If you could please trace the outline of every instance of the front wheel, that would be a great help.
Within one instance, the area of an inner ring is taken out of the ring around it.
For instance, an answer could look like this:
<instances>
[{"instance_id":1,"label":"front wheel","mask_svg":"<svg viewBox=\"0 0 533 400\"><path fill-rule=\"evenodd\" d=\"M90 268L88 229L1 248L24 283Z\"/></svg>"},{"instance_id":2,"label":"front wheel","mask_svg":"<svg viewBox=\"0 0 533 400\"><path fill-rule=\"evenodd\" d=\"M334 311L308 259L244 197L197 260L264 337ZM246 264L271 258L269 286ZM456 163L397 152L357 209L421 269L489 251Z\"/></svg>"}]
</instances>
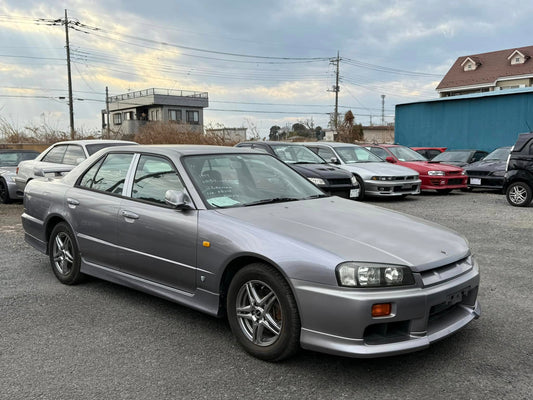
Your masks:
<instances>
[{"instance_id":1,"label":"front wheel","mask_svg":"<svg viewBox=\"0 0 533 400\"><path fill-rule=\"evenodd\" d=\"M230 284L227 299L227 311L229 323L232 331L238 341L248 353L260 359L270 361L279 361L288 358L299 350L300 320L295 299L288 284L281 274L272 267L261 263L253 263L238 271Z\"/></svg>"},{"instance_id":2,"label":"front wheel","mask_svg":"<svg viewBox=\"0 0 533 400\"><path fill-rule=\"evenodd\" d=\"M506 196L509 203L513 206L520 207L524 207L528 205L531 201L533 196L531 187L527 183L523 182L515 182L508 187L506 192Z\"/></svg>"},{"instance_id":3,"label":"front wheel","mask_svg":"<svg viewBox=\"0 0 533 400\"><path fill-rule=\"evenodd\" d=\"M58 280L63 283L69 285L77 284L82 280L84 276L80 271L81 262L79 250L73 232L66 223L62 222L56 225L52 231L49 242L49 254L51 266L54 273Z\"/></svg>"}]
</instances>

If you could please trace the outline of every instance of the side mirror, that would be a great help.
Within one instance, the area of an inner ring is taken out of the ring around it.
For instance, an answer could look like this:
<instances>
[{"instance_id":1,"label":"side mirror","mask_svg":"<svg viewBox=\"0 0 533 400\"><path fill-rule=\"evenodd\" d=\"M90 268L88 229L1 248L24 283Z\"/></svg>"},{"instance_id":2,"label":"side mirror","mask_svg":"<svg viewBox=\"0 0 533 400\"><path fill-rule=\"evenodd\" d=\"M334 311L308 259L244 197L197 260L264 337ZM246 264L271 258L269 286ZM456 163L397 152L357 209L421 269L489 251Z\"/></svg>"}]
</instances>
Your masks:
<instances>
[{"instance_id":1,"label":"side mirror","mask_svg":"<svg viewBox=\"0 0 533 400\"><path fill-rule=\"evenodd\" d=\"M340 164L340 162L337 157L331 157L330 159L330 163L336 164Z\"/></svg>"},{"instance_id":2,"label":"side mirror","mask_svg":"<svg viewBox=\"0 0 533 400\"><path fill-rule=\"evenodd\" d=\"M393 157L389 156L385 158L385 160L390 163L396 163L396 161Z\"/></svg>"},{"instance_id":3,"label":"side mirror","mask_svg":"<svg viewBox=\"0 0 533 400\"><path fill-rule=\"evenodd\" d=\"M167 190L165 194L165 202L169 205L176 209L181 210L191 209L192 208L190 199L188 195L182 190Z\"/></svg>"}]
</instances>

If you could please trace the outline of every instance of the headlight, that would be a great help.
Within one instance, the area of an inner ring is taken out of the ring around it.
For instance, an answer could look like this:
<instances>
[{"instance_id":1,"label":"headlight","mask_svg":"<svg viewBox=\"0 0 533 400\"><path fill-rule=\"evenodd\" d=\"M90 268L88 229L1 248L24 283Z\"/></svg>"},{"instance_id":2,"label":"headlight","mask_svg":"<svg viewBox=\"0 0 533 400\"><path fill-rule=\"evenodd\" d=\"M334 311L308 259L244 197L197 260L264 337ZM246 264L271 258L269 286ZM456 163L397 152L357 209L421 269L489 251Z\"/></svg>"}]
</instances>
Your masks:
<instances>
[{"instance_id":1,"label":"headlight","mask_svg":"<svg viewBox=\"0 0 533 400\"><path fill-rule=\"evenodd\" d=\"M410 285L414 284L414 278L410 269L405 266L381 264L377 264L358 262L345 262L338 265L336 269L337 279L340 286L353 287L384 287L406 285Z\"/></svg>"},{"instance_id":2,"label":"headlight","mask_svg":"<svg viewBox=\"0 0 533 400\"><path fill-rule=\"evenodd\" d=\"M358 183L358 182L355 176L353 174L351 177L351 182L353 186L359 186Z\"/></svg>"},{"instance_id":3,"label":"headlight","mask_svg":"<svg viewBox=\"0 0 533 400\"><path fill-rule=\"evenodd\" d=\"M390 181L394 178L390 176L373 176L372 175L371 180L380 181Z\"/></svg>"},{"instance_id":4,"label":"headlight","mask_svg":"<svg viewBox=\"0 0 533 400\"><path fill-rule=\"evenodd\" d=\"M428 171L428 175L433 176L444 176L446 172L442 171L434 170L436 171Z\"/></svg>"},{"instance_id":5,"label":"headlight","mask_svg":"<svg viewBox=\"0 0 533 400\"><path fill-rule=\"evenodd\" d=\"M505 170L501 170L499 171L495 171L490 175L495 176L502 177L504 176L506 171Z\"/></svg>"},{"instance_id":6,"label":"headlight","mask_svg":"<svg viewBox=\"0 0 533 400\"><path fill-rule=\"evenodd\" d=\"M319 178L308 178L310 181L316 185L326 185L325 181L323 179Z\"/></svg>"}]
</instances>

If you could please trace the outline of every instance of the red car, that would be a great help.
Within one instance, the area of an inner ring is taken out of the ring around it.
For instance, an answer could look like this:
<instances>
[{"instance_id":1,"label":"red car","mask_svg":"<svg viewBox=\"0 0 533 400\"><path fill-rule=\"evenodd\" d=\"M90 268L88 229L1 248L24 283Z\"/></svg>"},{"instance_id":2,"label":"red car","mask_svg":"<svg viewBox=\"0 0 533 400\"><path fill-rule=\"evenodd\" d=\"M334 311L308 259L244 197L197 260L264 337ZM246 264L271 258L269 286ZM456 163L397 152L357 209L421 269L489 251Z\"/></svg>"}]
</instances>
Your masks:
<instances>
[{"instance_id":1,"label":"red car","mask_svg":"<svg viewBox=\"0 0 533 400\"><path fill-rule=\"evenodd\" d=\"M422 155L429 160L430 160L434 157L443 152L448 148L445 147L411 147L411 149Z\"/></svg>"},{"instance_id":2,"label":"red car","mask_svg":"<svg viewBox=\"0 0 533 400\"><path fill-rule=\"evenodd\" d=\"M444 164L427 162L427 159L415 151L407 147L399 145L384 145L365 145L366 148L388 162L404 166L413 169L419 173L421 181L421 190L435 190L440 193L448 193L455 189L467 189L467 177L462 168Z\"/></svg>"}]
</instances>

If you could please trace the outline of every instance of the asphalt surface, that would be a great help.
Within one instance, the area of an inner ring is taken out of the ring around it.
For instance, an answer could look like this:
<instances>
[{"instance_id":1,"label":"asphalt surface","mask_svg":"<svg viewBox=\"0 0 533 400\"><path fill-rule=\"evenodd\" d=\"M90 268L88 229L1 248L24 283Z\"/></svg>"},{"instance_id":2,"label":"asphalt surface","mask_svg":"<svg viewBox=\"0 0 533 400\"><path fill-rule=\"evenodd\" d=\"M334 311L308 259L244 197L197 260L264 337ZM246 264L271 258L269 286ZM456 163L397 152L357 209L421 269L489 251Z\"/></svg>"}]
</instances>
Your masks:
<instances>
[{"instance_id":1,"label":"asphalt surface","mask_svg":"<svg viewBox=\"0 0 533 400\"><path fill-rule=\"evenodd\" d=\"M352 359L302 351L294 358L279 364L266 363L250 357L237 345L226 322L151 296L96 279L74 286L61 285L54 277L47 258L24 243L20 220L21 204L0 205L0 399L325 399L533 399L533 207L515 208L508 205L504 196L491 193L453 193L447 196L429 194L392 201L375 200L370 203L415 215L450 227L467 237L481 268L481 284L479 298L482 308L482 317L454 335L433 345L427 350L400 356L377 359Z\"/></svg>"}]
</instances>

